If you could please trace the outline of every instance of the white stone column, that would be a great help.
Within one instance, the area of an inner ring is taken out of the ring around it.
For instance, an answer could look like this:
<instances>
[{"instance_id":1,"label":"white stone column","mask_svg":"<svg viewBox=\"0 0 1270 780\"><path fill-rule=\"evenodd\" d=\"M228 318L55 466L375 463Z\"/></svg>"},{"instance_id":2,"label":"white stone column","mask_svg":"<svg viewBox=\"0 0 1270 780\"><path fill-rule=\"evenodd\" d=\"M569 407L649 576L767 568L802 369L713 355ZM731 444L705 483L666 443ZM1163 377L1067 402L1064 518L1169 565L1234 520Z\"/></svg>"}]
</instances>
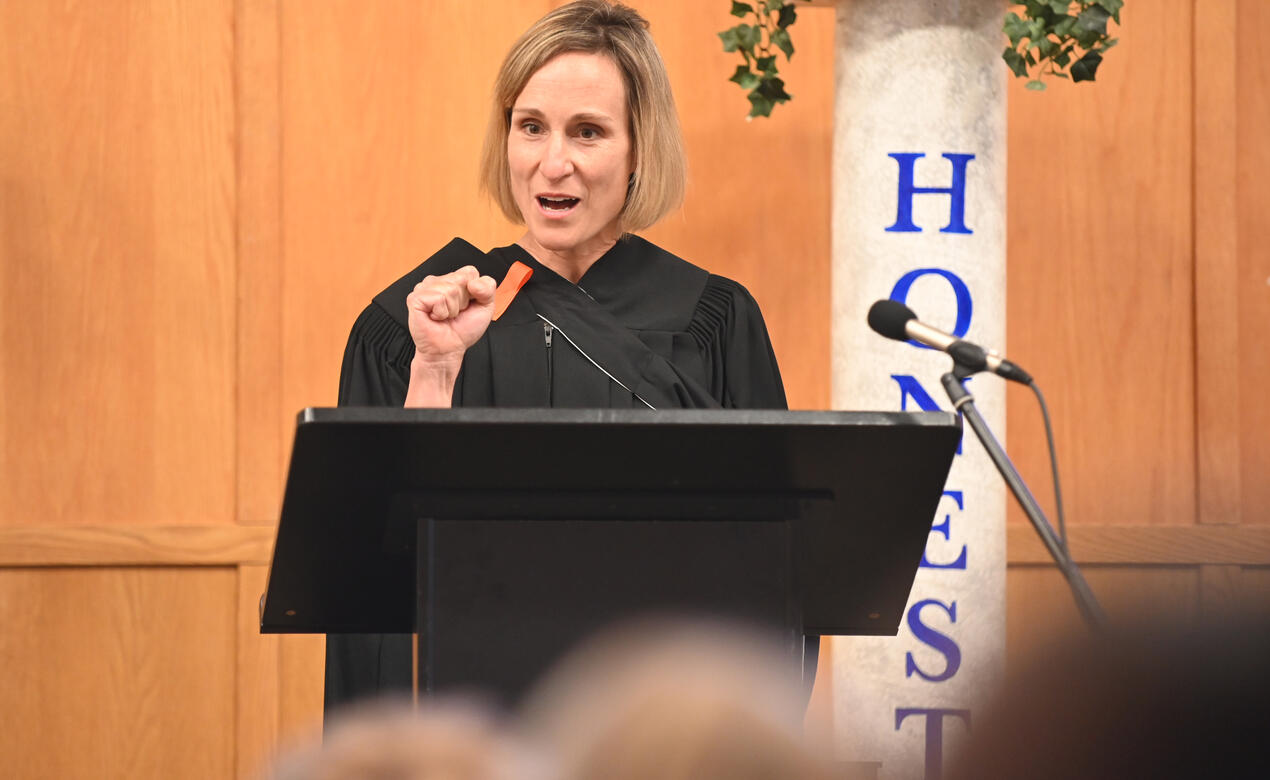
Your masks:
<instances>
[{"instance_id":1,"label":"white stone column","mask_svg":"<svg viewBox=\"0 0 1270 780\"><path fill-rule=\"evenodd\" d=\"M903 299L924 321L986 346L1005 349L1006 66L1002 63L1004 0L840 0L837 9L836 100L833 187L833 405L840 409L918 410L931 403L950 408L938 378L952 366L947 355L882 338L867 328L866 312L875 299ZM938 778L967 736L975 715L1004 668L1005 572L1005 489L979 443L968 429L934 521L925 557L932 566L920 568L898 637L834 639L834 711L838 756L844 760L882 762L880 778ZM1004 380L982 374L967 383L990 426L1005 441Z\"/></svg>"}]
</instances>

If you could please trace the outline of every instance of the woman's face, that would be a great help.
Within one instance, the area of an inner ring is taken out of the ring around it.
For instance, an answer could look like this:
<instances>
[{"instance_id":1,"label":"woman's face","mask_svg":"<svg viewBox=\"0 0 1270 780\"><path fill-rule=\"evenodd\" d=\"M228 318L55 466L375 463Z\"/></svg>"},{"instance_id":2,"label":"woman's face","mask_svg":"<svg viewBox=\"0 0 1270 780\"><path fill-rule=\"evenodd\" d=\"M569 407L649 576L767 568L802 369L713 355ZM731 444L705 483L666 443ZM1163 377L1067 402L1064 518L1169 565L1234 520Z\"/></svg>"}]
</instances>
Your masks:
<instances>
[{"instance_id":1,"label":"woman's face","mask_svg":"<svg viewBox=\"0 0 1270 780\"><path fill-rule=\"evenodd\" d=\"M507 145L512 193L525 221L529 239L545 250L560 254L603 252L618 238L617 217L625 202L629 177L635 168L624 83L616 64L606 56L584 53L564 53L553 58L532 75L512 107L511 122Z\"/></svg>"}]
</instances>

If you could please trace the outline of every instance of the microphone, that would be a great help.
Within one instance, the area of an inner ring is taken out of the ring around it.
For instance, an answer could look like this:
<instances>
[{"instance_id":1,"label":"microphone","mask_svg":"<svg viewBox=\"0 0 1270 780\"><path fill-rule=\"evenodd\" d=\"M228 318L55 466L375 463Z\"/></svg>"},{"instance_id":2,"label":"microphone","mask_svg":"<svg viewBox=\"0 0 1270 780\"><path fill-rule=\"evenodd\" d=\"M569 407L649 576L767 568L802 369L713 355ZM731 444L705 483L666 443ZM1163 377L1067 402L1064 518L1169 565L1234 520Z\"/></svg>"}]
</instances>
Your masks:
<instances>
[{"instance_id":1,"label":"microphone","mask_svg":"<svg viewBox=\"0 0 1270 780\"><path fill-rule=\"evenodd\" d=\"M949 354L958 364L975 372L987 370L1009 380L1025 384L1032 384L1032 377L1019 366L1004 358L997 352L961 339L921 322L913 311L898 301L884 299L874 302L868 313L868 323L873 330L881 335L894 340L905 341L911 339Z\"/></svg>"}]
</instances>

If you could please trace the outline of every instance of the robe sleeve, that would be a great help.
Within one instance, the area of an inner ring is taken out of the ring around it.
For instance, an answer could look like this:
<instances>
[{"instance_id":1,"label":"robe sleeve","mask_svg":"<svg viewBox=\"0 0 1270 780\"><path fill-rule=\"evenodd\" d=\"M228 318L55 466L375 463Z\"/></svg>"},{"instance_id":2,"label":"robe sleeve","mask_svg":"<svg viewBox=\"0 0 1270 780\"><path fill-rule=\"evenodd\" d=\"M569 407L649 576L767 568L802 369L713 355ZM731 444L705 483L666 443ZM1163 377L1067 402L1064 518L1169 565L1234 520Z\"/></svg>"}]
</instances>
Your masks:
<instances>
[{"instance_id":1,"label":"robe sleeve","mask_svg":"<svg viewBox=\"0 0 1270 780\"><path fill-rule=\"evenodd\" d=\"M408 332L377 303L372 303L359 316L352 328L342 363L338 401L340 406L400 406L404 404L414 346ZM389 693L409 694L412 681L410 635L390 634L331 634L327 636L324 700L326 713L361 698Z\"/></svg>"},{"instance_id":2,"label":"robe sleeve","mask_svg":"<svg viewBox=\"0 0 1270 780\"><path fill-rule=\"evenodd\" d=\"M697 341L707 365L711 394L726 408L771 409L786 409L787 402L779 369L769 336L757 302L741 284L720 276L710 275L689 326L689 331Z\"/></svg>"},{"instance_id":3,"label":"robe sleeve","mask_svg":"<svg viewBox=\"0 0 1270 780\"><path fill-rule=\"evenodd\" d=\"M361 314L353 325L345 351L341 371L338 400L339 406L402 406L405 400L414 345L407 331L376 303L371 303Z\"/></svg>"}]
</instances>

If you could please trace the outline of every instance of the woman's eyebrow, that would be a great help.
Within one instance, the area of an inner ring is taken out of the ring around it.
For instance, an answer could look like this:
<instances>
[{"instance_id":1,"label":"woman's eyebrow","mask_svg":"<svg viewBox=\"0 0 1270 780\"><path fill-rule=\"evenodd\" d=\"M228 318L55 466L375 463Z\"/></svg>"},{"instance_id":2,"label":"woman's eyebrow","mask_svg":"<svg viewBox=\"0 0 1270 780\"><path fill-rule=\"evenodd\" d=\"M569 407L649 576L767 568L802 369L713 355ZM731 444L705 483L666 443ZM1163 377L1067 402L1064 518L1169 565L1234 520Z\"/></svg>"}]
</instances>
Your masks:
<instances>
[{"instance_id":1,"label":"woman's eyebrow","mask_svg":"<svg viewBox=\"0 0 1270 780\"><path fill-rule=\"evenodd\" d=\"M608 115L603 113L584 112L573 115L572 121L597 122L613 122L612 118Z\"/></svg>"},{"instance_id":2,"label":"woman's eyebrow","mask_svg":"<svg viewBox=\"0 0 1270 780\"><path fill-rule=\"evenodd\" d=\"M600 112L588 112L576 113L570 117L569 121L578 122L606 122L611 123L614 121L610 115ZM512 109L512 115L521 115L544 116L542 111L534 107L517 107Z\"/></svg>"}]
</instances>

